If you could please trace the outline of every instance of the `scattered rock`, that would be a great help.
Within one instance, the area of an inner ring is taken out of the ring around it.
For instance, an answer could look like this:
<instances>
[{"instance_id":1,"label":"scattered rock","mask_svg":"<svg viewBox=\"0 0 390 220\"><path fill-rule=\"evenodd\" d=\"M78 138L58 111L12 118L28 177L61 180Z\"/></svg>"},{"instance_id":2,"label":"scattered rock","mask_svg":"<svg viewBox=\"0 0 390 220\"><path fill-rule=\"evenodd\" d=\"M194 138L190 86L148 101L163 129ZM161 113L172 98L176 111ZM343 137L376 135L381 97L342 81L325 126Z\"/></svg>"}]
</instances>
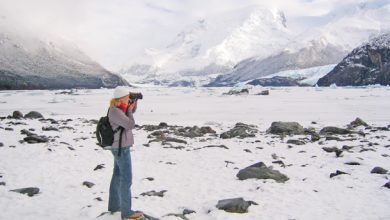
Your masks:
<instances>
[{"instance_id":1,"label":"scattered rock","mask_svg":"<svg viewBox=\"0 0 390 220\"><path fill-rule=\"evenodd\" d=\"M349 176L349 174L338 170L334 173L331 173L330 176L330 178L332 178L339 175L348 174Z\"/></svg>"},{"instance_id":2,"label":"scattered rock","mask_svg":"<svg viewBox=\"0 0 390 220\"><path fill-rule=\"evenodd\" d=\"M362 165L360 163L356 162L347 162L344 164L349 165L355 166L358 165Z\"/></svg>"},{"instance_id":3,"label":"scattered rock","mask_svg":"<svg viewBox=\"0 0 390 220\"><path fill-rule=\"evenodd\" d=\"M286 175L282 174L278 171L267 167L263 162L259 162L241 170L240 170L236 176L237 176L239 180L244 180L253 178L258 179L272 179L276 181L277 182L282 183L288 181L289 179Z\"/></svg>"},{"instance_id":4,"label":"scattered rock","mask_svg":"<svg viewBox=\"0 0 390 220\"><path fill-rule=\"evenodd\" d=\"M98 198L96 198L94 199L98 201L102 201L104 200L100 197L96 197Z\"/></svg>"},{"instance_id":5,"label":"scattered rock","mask_svg":"<svg viewBox=\"0 0 390 220\"><path fill-rule=\"evenodd\" d=\"M6 186L6 182L0 182L0 186Z\"/></svg>"},{"instance_id":6,"label":"scattered rock","mask_svg":"<svg viewBox=\"0 0 390 220\"><path fill-rule=\"evenodd\" d=\"M42 130L45 131L59 131L59 129L51 126L47 127L42 127Z\"/></svg>"},{"instance_id":7,"label":"scattered rock","mask_svg":"<svg viewBox=\"0 0 390 220\"><path fill-rule=\"evenodd\" d=\"M36 187L29 187L27 188L23 188L11 190L9 191L21 193L22 194L26 194L30 197L31 197L39 193L40 189Z\"/></svg>"},{"instance_id":8,"label":"scattered rock","mask_svg":"<svg viewBox=\"0 0 390 220\"><path fill-rule=\"evenodd\" d=\"M388 182L384 185L382 186L390 189L390 182Z\"/></svg>"},{"instance_id":9,"label":"scattered rock","mask_svg":"<svg viewBox=\"0 0 390 220\"><path fill-rule=\"evenodd\" d=\"M23 129L22 131L21 129L21 134L27 135L28 136L32 136L36 135L36 134L29 131L25 129Z\"/></svg>"},{"instance_id":10,"label":"scattered rock","mask_svg":"<svg viewBox=\"0 0 390 220\"><path fill-rule=\"evenodd\" d=\"M205 146L200 148L196 148L193 150L198 150L206 148L215 148L230 149L224 145L207 145L209 146Z\"/></svg>"},{"instance_id":11,"label":"scattered rock","mask_svg":"<svg viewBox=\"0 0 390 220\"><path fill-rule=\"evenodd\" d=\"M258 205L258 204L252 201L246 201L242 198L235 198L231 199L219 200L217 205L216 206L217 209L223 210L227 212L234 213L247 213L250 205Z\"/></svg>"},{"instance_id":12,"label":"scattered rock","mask_svg":"<svg viewBox=\"0 0 390 220\"><path fill-rule=\"evenodd\" d=\"M8 127L6 128L5 129L5 130L10 131L14 131L14 129L9 127Z\"/></svg>"},{"instance_id":13,"label":"scattered rock","mask_svg":"<svg viewBox=\"0 0 390 220\"><path fill-rule=\"evenodd\" d=\"M4 145L1 141L0 143L0 147L3 147Z\"/></svg>"},{"instance_id":14,"label":"scattered rock","mask_svg":"<svg viewBox=\"0 0 390 220\"><path fill-rule=\"evenodd\" d=\"M212 128L208 126L199 128L198 126L193 126L195 127L187 127L179 129L176 132L175 130L175 134L180 136L192 138L197 137L201 137L208 133L210 134L214 134L217 132L212 129Z\"/></svg>"},{"instance_id":15,"label":"scattered rock","mask_svg":"<svg viewBox=\"0 0 390 220\"><path fill-rule=\"evenodd\" d=\"M154 178L152 177L146 177L148 178L144 178L149 181L154 181Z\"/></svg>"},{"instance_id":16,"label":"scattered rock","mask_svg":"<svg viewBox=\"0 0 390 220\"><path fill-rule=\"evenodd\" d=\"M320 134L323 135L341 135L352 134L353 132L349 130L341 128L331 126L327 126L329 127L326 127L322 129L321 128Z\"/></svg>"},{"instance_id":17,"label":"scattered rock","mask_svg":"<svg viewBox=\"0 0 390 220\"><path fill-rule=\"evenodd\" d=\"M348 128L353 129L351 128L355 128L360 126L369 127L369 125L361 119L360 118L356 118L355 120L351 122L348 126Z\"/></svg>"},{"instance_id":18,"label":"scattered rock","mask_svg":"<svg viewBox=\"0 0 390 220\"><path fill-rule=\"evenodd\" d=\"M146 192L145 192L140 195L143 196L153 196L164 197L165 192L167 192L167 190L163 190L159 192L157 192L154 190Z\"/></svg>"},{"instance_id":19,"label":"scattered rock","mask_svg":"<svg viewBox=\"0 0 390 220\"><path fill-rule=\"evenodd\" d=\"M25 141L30 144L39 143L45 143L49 141L49 139L47 137L43 136L32 135L32 136L25 137L24 140Z\"/></svg>"},{"instance_id":20,"label":"scattered rock","mask_svg":"<svg viewBox=\"0 0 390 220\"><path fill-rule=\"evenodd\" d=\"M299 123L295 122L274 122L270 125L272 126L265 132L272 134L281 135L303 135L305 132L305 130Z\"/></svg>"},{"instance_id":21,"label":"scattered rock","mask_svg":"<svg viewBox=\"0 0 390 220\"><path fill-rule=\"evenodd\" d=\"M40 113L36 111L32 111L28 113L23 117L31 119L43 118L43 115Z\"/></svg>"},{"instance_id":22,"label":"scattered rock","mask_svg":"<svg viewBox=\"0 0 390 220\"><path fill-rule=\"evenodd\" d=\"M226 93L223 93L223 95L242 95L249 94L249 90L247 89L235 90L233 89Z\"/></svg>"},{"instance_id":23,"label":"scattered rock","mask_svg":"<svg viewBox=\"0 0 390 220\"><path fill-rule=\"evenodd\" d=\"M259 93L255 95L269 95L269 90L265 90L263 91L262 91Z\"/></svg>"},{"instance_id":24,"label":"scattered rock","mask_svg":"<svg viewBox=\"0 0 390 220\"><path fill-rule=\"evenodd\" d=\"M255 137L255 133L259 132L258 131L255 127L257 127L253 125L249 125L242 123L237 123L235 126L235 127L228 131L221 134L220 137L221 138L226 139L238 137L239 138Z\"/></svg>"},{"instance_id":25,"label":"scattered rock","mask_svg":"<svg viewBox=\"0 0 390 220\"><path fill-rule=\"evenodd\" d=\"M305 142L300 140L291 139L287 141L288 144L303 145L307 144Z\"/></svg>"},{"instance_id":26,"label":"scattered rock","mask_svg":"<svg viewBox=\"0 0 390 220\"><path fill-rule=\"evenodd\" d=\"M94 171L105 168L104 165L105 164L101 164L97 165L94 169Z\"/></svg>"},{"instance_id":27,"label":"scattered rock","mask_svg":"<svg viewBox=\"0 0 390 220\"><path fill-rule=\"evenodd\" d=\"M372 169L371 172L371 173L376 174L386 174L388 171L385 169L381 167L376 167Z\"/></svg>"},{"instance_id":28,"label":"scattered rock","mask_svg":"<svg viewBox=\"0 0 390 220\"><path fill-rule=\"evenodd\" d=\"M23 114L19 111L14 111L12 115L12 118L16 119L20 119L23 118Z\"/></svg>"},{"instance_id":29,"label":"scattered rock","mask_svg":"<svg viewBox=\"0 0 390 220\"><path fill-rule=\"evenodd\" d=\"M182 213L180 214L176 214L172 213L165 215L168 216L174 216L180 218L184 220L188 220L189 219L185 216L193 213L197 213L195 211L187 209L184 209Z\"/></svg>"},{"instance_id":30,"label":"scattered rock","mask_svg":"<svg viewBox=\"0 0 390 220\"><path fill-rule=\"evenodd\" d=\"M82 185L89 187L87 188L92 188L95 184L91 182L87 181L84 181Z\"/></svg>"}]
</instances>

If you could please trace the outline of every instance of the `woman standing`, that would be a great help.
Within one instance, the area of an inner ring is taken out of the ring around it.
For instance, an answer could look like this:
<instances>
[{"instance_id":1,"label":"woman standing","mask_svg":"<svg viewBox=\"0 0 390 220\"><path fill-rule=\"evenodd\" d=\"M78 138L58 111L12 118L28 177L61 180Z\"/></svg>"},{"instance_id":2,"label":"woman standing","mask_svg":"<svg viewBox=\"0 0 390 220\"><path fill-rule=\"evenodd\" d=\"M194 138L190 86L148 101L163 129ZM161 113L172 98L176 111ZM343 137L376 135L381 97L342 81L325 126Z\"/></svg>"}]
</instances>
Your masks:
<instances>
[{"instance_id":1,"label":"woman standing","mask_svg":"<svg viewBox=\"0 0 390 220\"><path fill-rule=\"evenodd\" d=\"M133 116L137 106L137 102L135 101L130 104L129 91L123 87L117 87L114 91L113 98L111 101L108 115L109 121L114 131L117 131L114 136L114 141L111 150L114 157L114 166L113 173L110 185L108 210L111 212L121 211L122 220L135 219L143 219L143 213L133 211L131 201L132 197L131 193L132 177L132 166L130 150L134 143L134 139L132 131L135 127L135 122ZM120 131L119 127L124 131ZM121 140L121 148L119 143Z\"/></svg>"}]
</instances>

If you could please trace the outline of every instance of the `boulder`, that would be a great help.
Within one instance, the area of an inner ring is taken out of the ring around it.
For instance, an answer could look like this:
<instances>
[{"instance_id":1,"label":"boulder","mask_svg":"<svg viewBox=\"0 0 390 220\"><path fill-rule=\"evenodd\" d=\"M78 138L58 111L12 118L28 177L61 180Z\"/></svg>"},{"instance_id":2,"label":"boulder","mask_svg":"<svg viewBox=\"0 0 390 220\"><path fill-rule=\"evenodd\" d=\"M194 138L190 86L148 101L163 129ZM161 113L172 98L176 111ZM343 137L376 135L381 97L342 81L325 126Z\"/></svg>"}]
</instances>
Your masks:
<instances>
[{"instance_id":1,"label":"boulder","mask_svg":"<svg viewBox=\"0 0 390 220\"><path fill-rule=\"evenodd\" d=\"M30 119L44 118L42 117L44 116L40 113L36 111L32 111L28 113L23 117Z\"/></svg>"},{"instance_id":2,"label":"boulder","mask_svg":"<svg viewBox=\"0 0 390 220\"><path fill-rule=\"evenodd\" d=\"M330 178L332 178L336 176L341 175L348 174L349 176L349 174L338 170L334 173L332 173L330 174Z\"/></svg>"},{"instance_id":3,"label":"boulder","mask_svg":"<svg viewBox=\"0 0 390 220\"><path fill-rule=\"evenodd\" d=\"M93 183L88 181L84 181L82 185L87 186L85 187L91 188L96 184Z\"/></svg>"},{"instance_id":4,"label":"boulder","mask_svg":"<svg viewBox=\"0 0 390 220\"><path fill-rule=\"evenodd\" d=\"M243 89L239 90L230 90L229 92L225 93L222 94L224 95L238 95L249 94L249 90L247 89Z\"/></svg>"},{"instance_id":5,"label":"boulder","mask_svg":"<svg viewBox=\"0 0 390 220\"><path fill-rule=\"evenodd\" d=\"M306 143L306 142L299 140L291 139L287 141L288 144L301 145L305 145Z\"/></svg>"},{"instance_id":6,"label":"boulder","mask_svg":"<svg viewBox=\"0 0 390 220\"><path fill-rule=\"evenodd\" d=\"M31 135L32 136L25 137L24 140L25 141L28 143L32 144L37 143L45 143L49 141L50 140L46 137L45 136Z\"/></svg>"},{"instance_id":7,"label":"boulder","mask_svg":"<svg viewBox=\"0 0 390 220\"><path fill-rule=\"evenodd\" d=\"M384 185L382 186L390 189L390 182L388 182Z\"/></svg>"},{"instance_id":8,"label":"boulder","mask_svg":"<svg viewBox=\"0 0 390 220\"><path fill-rule=\"evenodd\" d=\"M270 168L266 166L263 162L259 162L241 170L240 170L236 176L241 180L252 179L252 178L257 179L272 179L276 181L277 182L282 183L288 181L289 179L286 175L282 174L278 171Z\"/></svg>"},{"instance_id":9,"label":"boulder","mask_svg":"<svg viewBox=\"0 0 390 220\"><path fill-rule=\"evenodd\" d=\"M11 190L9 191L21 193L22 194L26 194L30 197L31 197L39 193L40 189L36 187L29 187L27 188L23 188Z\"/></svg>"},{"instance_id":10,"label":"boulder","mask_svg":"<svg viewBox=\"0 0 390 220\"><path fill-rule=\"evenodd\" d=\"M226 139L238 137L239 138L255 137L255 134L259 131L254 127L257 127L253 125L249 125L242 123L237 123L235 126L235 127L228 131L221 134L220 137L221 138Z\"/></svg>"},{"instance_id":11,"label":"boulder","mask_svg":"<svg viewBox=\"0 0 390 220\"><path fill-rule=\"evenodd\" d=\"M219 200L217 205L216 206L217 209L223 210L227 212L234 213L247 213L248 211L249 206L253 204L254 205L258 205L258 204L252 201L246 201L242 198L232 198L234 199L229 199Z\"/></svg>"},{"instance_id":12,"label":"boulder","mask_svg":"<svg viewBox=\"0 0 390 220\"><path fill-rule=\"evenodd\" d=\"M281 135L301 135L305 134L305 130L299 123L295 122L274 122L270 125L272 126L267 130L267 133Z\"/></svg>"},{"instance_id":13,"label":"boulder","mask_svg":"<svg viewBox=\"0 0 390 220\"><path fill-rule=\"evenodd\" d=\"M369 127L369 125L361 119L360 118L356 118L355 120L351 122L348 126L348 128L353 129L351 128L355 128L360 126Z\"/></svg>"},{"instance_id":14,"label":"boulder","mask_svg":"<svg viewBox=\"0 0 390 220\"><path fill-rule=\"evenodd\" d=\"M163 190L159 192L157 192L154 190L146 192L145 192L140 195L143 196L153 196L164 197L164 195L167 191L168 190Z\"/></svg>"},{"instance_id":15,"label":"boulder","mask_svg":"<svg viewBox=\"0 0 390 220\"><path fill-rule=\"evenodd\" d=\"M23 114L19 111L14 111L12 115L12 118L19 119L23 118Z\"/></svg>"},{"instance_id":16,"label":"boulder","mask_svg":"<svg viewBox=\"0 0 390 220\"><path fill-rule=\"evenodd\" d=\"M352 131L345 129L332 126L327 126L329 127L323 127L325 128L321 129L320 134L323 135L344 135L353 133Z\"/></svg>"},{"instance_id":17,"label":"boulder","mask_svg":"<svg viewBox=\"0 0 390 220\"><path fill-rule=\"evenodd\" d=\"M371 173L376 174L386 174L388 171L385 169L381 167L376 167L372 169L371 172Z\"/></svg>"}]
</instances>

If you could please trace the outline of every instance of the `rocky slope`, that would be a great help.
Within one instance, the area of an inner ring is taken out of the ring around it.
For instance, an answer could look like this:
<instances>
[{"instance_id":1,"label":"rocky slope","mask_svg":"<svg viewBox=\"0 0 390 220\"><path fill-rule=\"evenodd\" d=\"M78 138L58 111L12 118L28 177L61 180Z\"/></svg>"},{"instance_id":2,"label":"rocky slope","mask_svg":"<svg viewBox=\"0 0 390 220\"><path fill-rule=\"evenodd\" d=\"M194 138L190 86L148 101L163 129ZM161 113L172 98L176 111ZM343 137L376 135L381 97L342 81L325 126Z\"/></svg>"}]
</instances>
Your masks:
<instances>
[{"instance_id":1,"label":"rocky slope","mask_svg":"<svg viewBox=\"0 0 390 220\"><path fill-rule=\"evenodd\" d=\"M332 84L335 84L339 86L360 86L373 84L388 85L390 84L390 32L373 39L369 42L355 49L346 57L328 74L320 79L317 84L320 86L328 86Z\"/></svg>"},{"instance_id":2,"label":"rocky slope","mask_svg":"<svg viewBox=\"0 0 390 220\"><path fill-rule=\"evenodd\" d=\"M73 44L56 38L31 31L24 27L11 26L3 16L0 20L0 89L57 89L80 88L97 88L106 87L111 88L120 85L129 85L123 78L110 72L92 60Z\"/></svg>"}]
</instances>

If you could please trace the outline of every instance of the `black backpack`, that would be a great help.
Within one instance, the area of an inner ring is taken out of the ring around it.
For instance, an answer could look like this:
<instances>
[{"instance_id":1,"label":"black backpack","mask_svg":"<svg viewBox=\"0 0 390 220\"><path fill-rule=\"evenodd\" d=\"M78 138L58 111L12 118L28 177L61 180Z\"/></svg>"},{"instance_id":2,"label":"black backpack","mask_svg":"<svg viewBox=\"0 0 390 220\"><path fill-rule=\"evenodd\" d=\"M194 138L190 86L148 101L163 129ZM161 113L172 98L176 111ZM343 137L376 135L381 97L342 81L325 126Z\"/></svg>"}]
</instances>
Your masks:
<instances>
[{"instance_id":1,"label":"black backpack","mask_svg":"<svg viewBox=\"0 0 390 220\"><path fill-rule=\"evenodd\" d=\"M100 118L96 128L96 136L98 141L97 145L101 146L103 148L112 145L114 140L114 134L120 130L121 130L120 139L119 148L121 148L122 140L122 134L124 129L121 127L116 128L118 129L113 130L110 123L109 124L109 119L108 115L109 109L107 112L107 115Z\"/></svg>"}]
</instances>

